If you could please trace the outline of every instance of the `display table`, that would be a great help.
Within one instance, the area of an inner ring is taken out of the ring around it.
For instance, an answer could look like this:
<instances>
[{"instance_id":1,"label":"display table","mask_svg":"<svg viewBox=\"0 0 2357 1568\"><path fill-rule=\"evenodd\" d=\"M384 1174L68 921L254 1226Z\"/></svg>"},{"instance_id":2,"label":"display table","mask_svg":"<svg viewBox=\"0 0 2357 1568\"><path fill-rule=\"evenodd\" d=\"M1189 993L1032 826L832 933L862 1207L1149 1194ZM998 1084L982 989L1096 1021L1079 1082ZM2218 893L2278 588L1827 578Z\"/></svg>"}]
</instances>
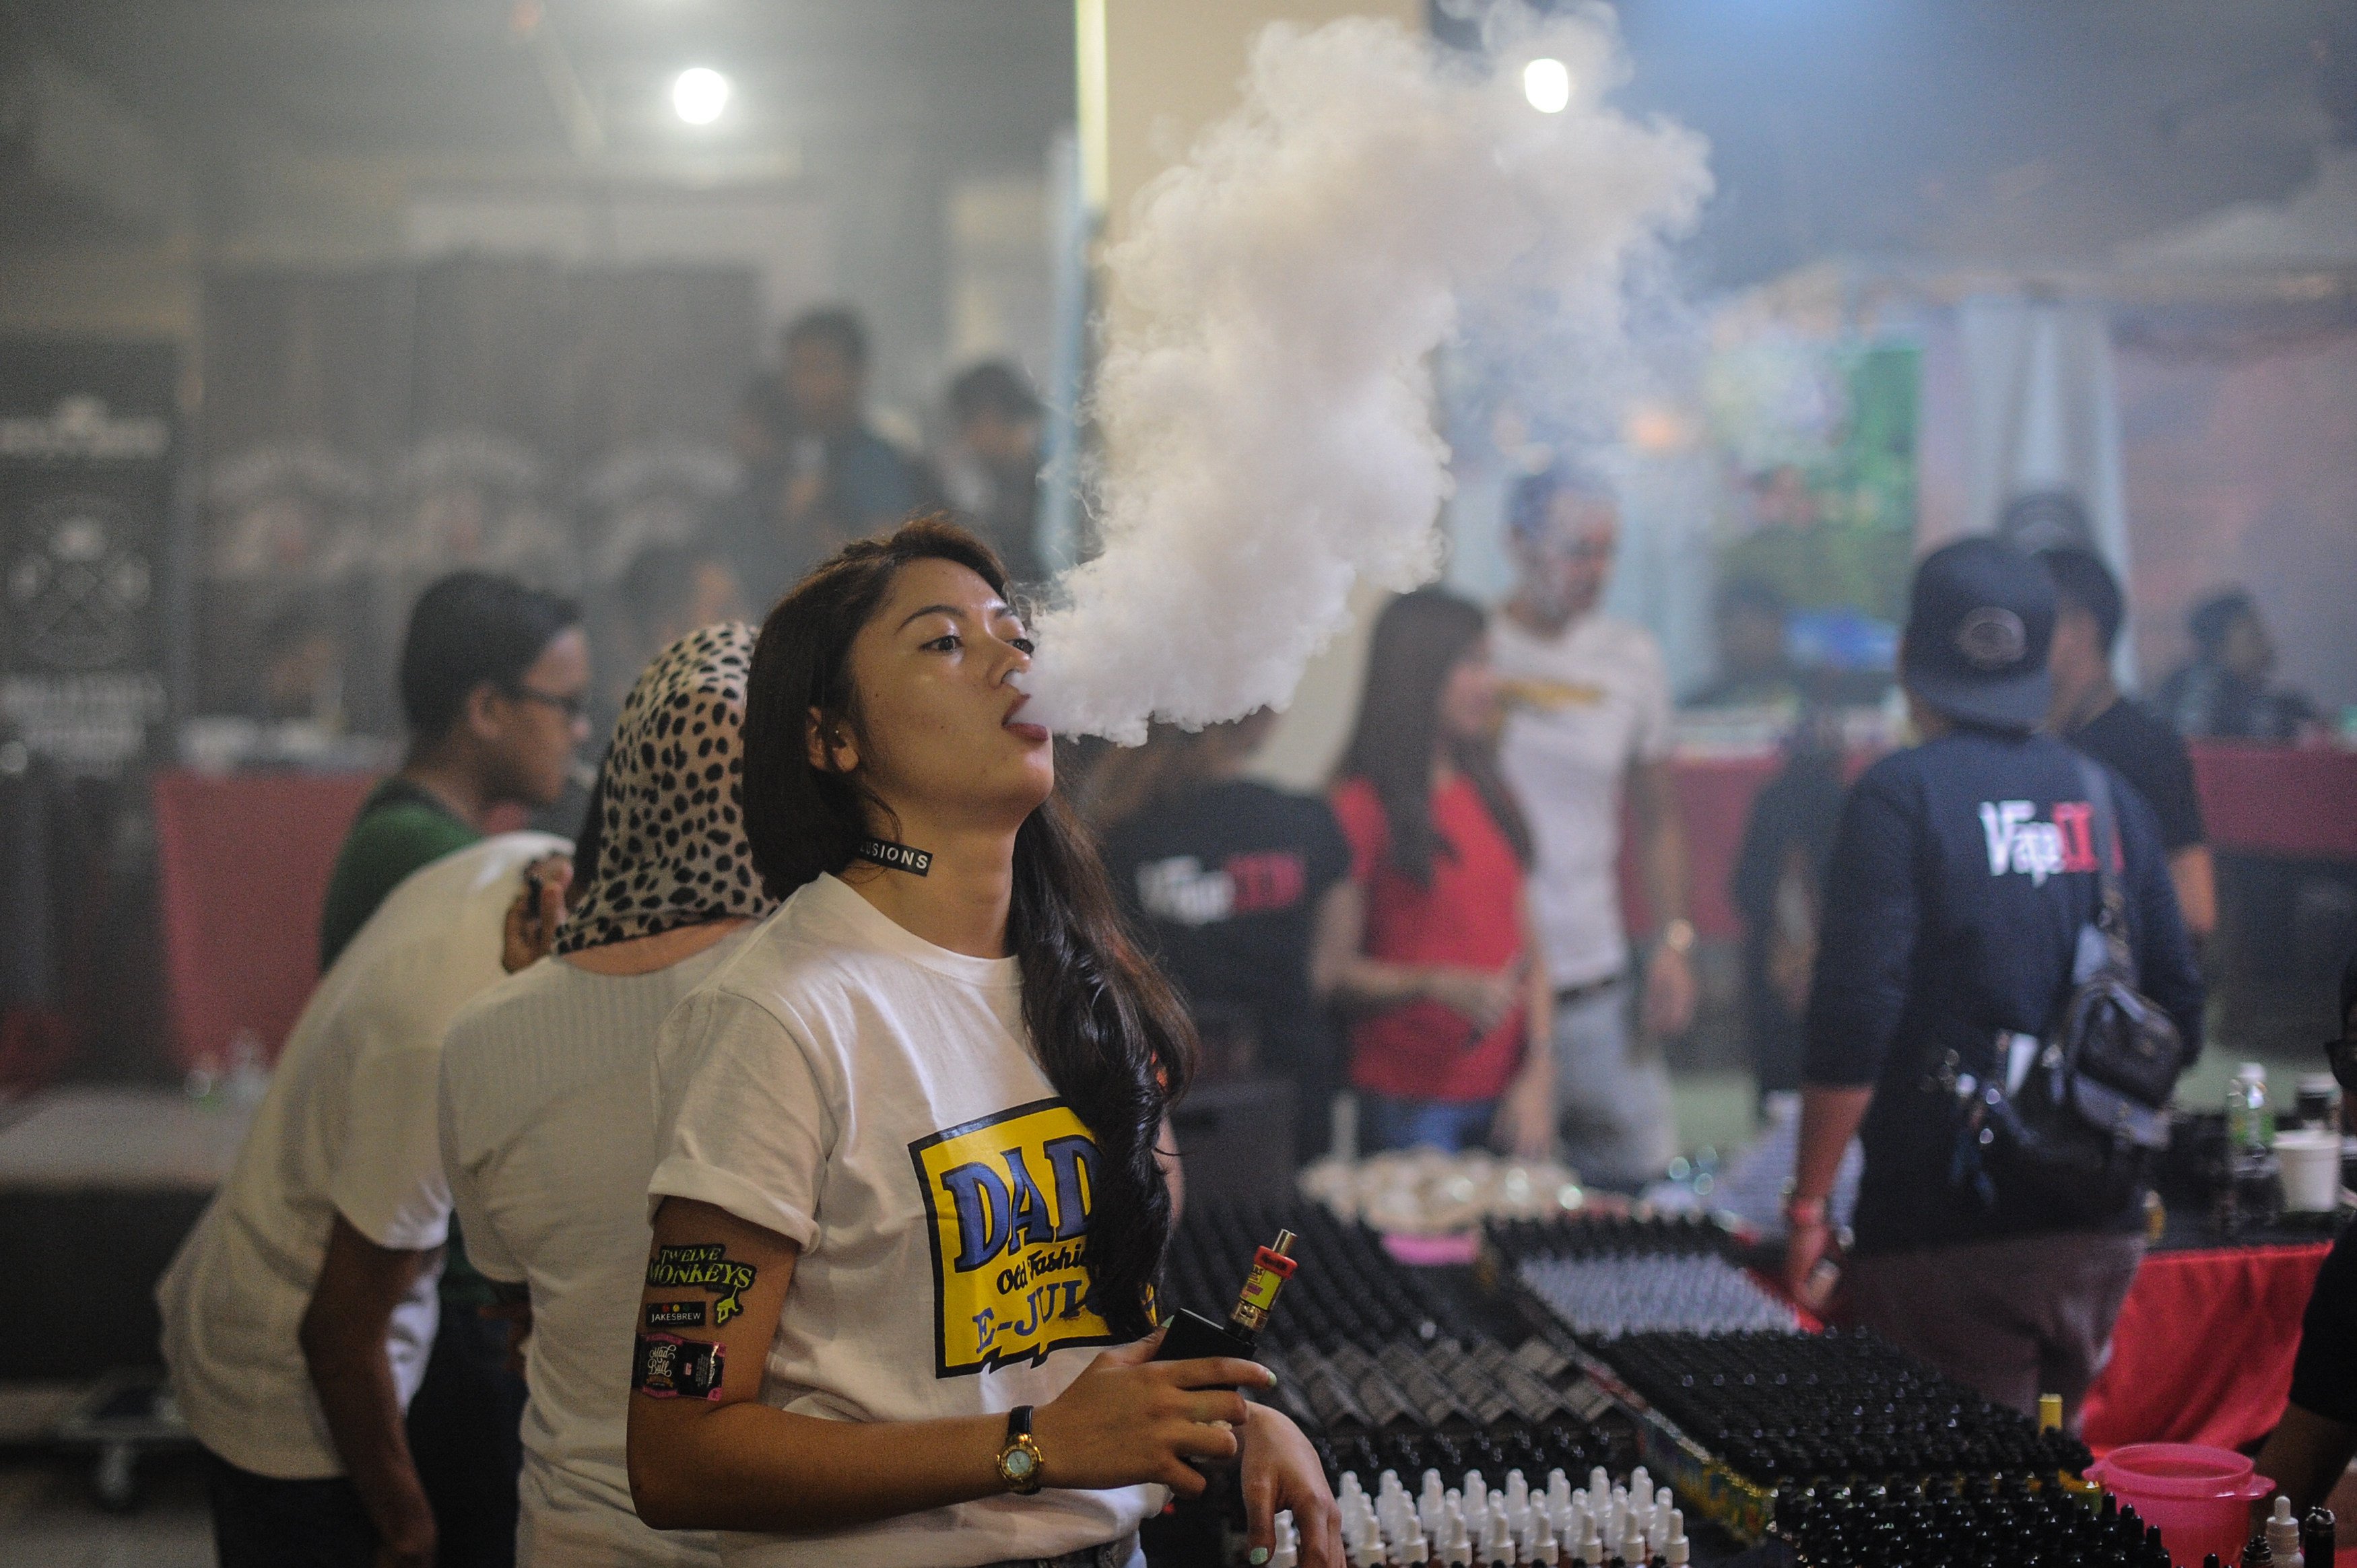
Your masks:
<instances>
[{"instance_id":1,"label":"display table","mask_svg":"<svg viewBox=\"0 0 2357 1568\"><path fill-rule=\"evenodd\" d=\"M2084 1438L2098 1453L2131 1443L2169 1440L2238 1449L2260 1439L2279 1421L2287 1400L2303 1311L2330 1243L2321 1240L2297 1244L2157 1251L2145 1258L2115 1326L2112 1360L2088 1393Z\"/></svg>"},{"instance_id":2,"label":"display table","mask_svg":"<svg viewBox=\"0 0 2357 1568\"><path fill-rule=\"evenodd\" d=\"M2189 746L2211 843L2220 849L2286 858L2357 861L2357 752L2252 746L2208 740Z\"/></svg>"},{"instance_id":3,"label":"display table","mask_svg":"<svg viewBox=\"0 0 2357 1568\"><path fill-rule=\"evenodd\" d=\"M14 1335L0 1346L0 1380L79 1379L155 1361L160 1324L152 1294L156 1281L237 1155L250 1121L251 1108L222 1098L199 1105L177 1091L113 1087L74 1087L47 1090L12 1108L16 1118L0 1130L0 1312L7 1322L34 1326L54 1320L61 1298L71 1301L73 1332Z\"/></svg>"},{"instance_id":4,"label":"display table","mask_svg":"<svg viewBox=\"0 0 2357 1568\"><path fill-rule=\"evenodd\" d=\"M2357 752L2198 742L2190 747L2210 839L2219 849L2287 858L2357 861ZM1690 860L1690 915L1702 937L1730 940L1740 937L1741 924L1729 898L1730 885L1754 796L1784 767L1781 755L1680 756L1671 765ZM1653 928L1633 844L1633 824L1625 818L1620 882L1628 924L1636 932ZM1852 778L1875 759L1871 753L1853 753L1846 765Z\"/></svg>"}]
</instances>

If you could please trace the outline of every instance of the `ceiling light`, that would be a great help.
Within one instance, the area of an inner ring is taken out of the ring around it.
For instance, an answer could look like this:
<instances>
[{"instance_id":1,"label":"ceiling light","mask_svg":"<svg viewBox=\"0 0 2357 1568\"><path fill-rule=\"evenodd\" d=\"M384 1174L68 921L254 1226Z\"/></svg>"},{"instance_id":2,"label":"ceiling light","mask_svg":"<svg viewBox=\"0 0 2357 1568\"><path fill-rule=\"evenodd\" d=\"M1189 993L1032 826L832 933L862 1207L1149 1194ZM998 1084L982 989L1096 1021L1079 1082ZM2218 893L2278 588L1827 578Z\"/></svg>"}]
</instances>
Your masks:
<instances>
[{"instance_id":1,"label":"ceiling light","mask_svg":"<svg viewBox=\"0 0 2357 1568\"><path fill-rule=\"evenodd\" d=\"M680 120L693 125L706 125L717 121L726 105L732 91L730 81L719 71L704 66L683 70L673 81L671 90L672 106Z\"/></svg>"},{"instance_id":2,"label":"ceiling light","mask_svg":"<svg viewBox=\"0 0 2357 1568\"><path fill-rule=\"evenodd\" d=\"M1544 57L1531 60L1525 67L1523 75L1523 92L1531 105L1542 113L1553 114L1563 112L1569 104L1573 87L1572 78L1566 65L1558 59Z\"/></svg>"}]
</instances>

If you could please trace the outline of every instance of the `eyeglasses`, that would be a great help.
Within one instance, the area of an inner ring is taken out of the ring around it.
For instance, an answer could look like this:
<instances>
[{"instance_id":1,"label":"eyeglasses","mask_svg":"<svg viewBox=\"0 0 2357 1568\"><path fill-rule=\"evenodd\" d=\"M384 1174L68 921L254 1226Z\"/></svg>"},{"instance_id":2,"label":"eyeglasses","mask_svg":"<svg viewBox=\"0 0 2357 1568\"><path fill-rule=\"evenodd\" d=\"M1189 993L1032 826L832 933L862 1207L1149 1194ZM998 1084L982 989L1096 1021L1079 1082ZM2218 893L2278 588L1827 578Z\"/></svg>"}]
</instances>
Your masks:
<instances>
[{"instance_id":1,"label":"eyeglasses","mask_svg":"<svg viewBox=\"0 0 2357 1568\"><path fill-rule=\"evenodd\" d=\"M586 693L561 694L545 693L520 683L503 688L507 695L516 700L535 702L558 710L570 721L577 722L587 718L588 712L588 699Z\"/></svg>"}]
</instances>

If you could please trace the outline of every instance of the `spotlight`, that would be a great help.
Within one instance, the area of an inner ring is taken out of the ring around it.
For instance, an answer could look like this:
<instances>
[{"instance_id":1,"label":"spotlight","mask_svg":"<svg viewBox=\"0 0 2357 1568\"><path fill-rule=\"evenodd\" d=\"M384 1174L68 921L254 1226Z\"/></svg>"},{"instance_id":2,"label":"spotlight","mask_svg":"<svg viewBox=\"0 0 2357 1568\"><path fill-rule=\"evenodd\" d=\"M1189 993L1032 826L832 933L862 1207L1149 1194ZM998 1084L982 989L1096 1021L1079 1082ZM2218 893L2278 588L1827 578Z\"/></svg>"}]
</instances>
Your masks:
<instances>
[{"instance_id":1,"label":"spotlight","mask_svg":"<svg viewBox=\"0 0 2357 1568\"><path fill-rule=\"evenodd\" d=\"M730 81L723 73L706 67L694 67L681 70L671 86L671 103L679 119L691 125L711 124L723 113L732 91Z\"/></svg>"},{"instance_id":2,"label":"spotlight","mask_svg":"<svg viewBox=\"0 0 2357 1568\"><path fill-rule=\"evenodd\" d=\"M1572 78L1566 65L1558 59L1544 57L1530 60L1523 72L1523 84L1525 97L1534 108L1549 114L1560 113L1567 107L1573 90Z\"/></svg>"}]
</instances>

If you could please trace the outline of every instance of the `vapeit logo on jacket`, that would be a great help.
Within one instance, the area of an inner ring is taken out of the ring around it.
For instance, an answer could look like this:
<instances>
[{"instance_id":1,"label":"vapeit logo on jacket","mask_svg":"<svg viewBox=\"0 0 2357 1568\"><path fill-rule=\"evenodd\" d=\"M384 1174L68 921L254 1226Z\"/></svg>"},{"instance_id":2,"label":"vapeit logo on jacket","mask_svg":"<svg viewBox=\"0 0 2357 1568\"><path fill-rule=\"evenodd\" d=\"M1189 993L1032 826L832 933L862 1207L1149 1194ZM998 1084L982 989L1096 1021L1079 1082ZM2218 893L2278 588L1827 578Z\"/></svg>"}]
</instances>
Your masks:
<instances>
[{"instance_id":1,"label":"vapeit logo on jacket","mask_svg":"<svg viewBox=\"0 0 2357 1568\"><path fill-rule=\"evenodd\" d=\"M1979 810L1992 875L2028 875L2037 886L2054 874L2095 873L2099 868L2093 844L2093 807L2085 801L2057 801L2051 809L2051 822L2036 821L2036 806L2027 800L1981 803Z\"/></svg>"},{"instance_id":2,"label":"vapeit logo on jacket","mask_svg":"<svg viewBox=\"0 0 2357 1568\"><path fill-rule=\"evenodd\" d=\"M1287 909L1301 901L1307 886L1307 864L1302 854L1287 849L1229 855L1217 868L1206 868L1196 855L1183 855L1141 865L1136 875L1140 903L1152 917L1191 928L1211 924L1240 916Z\"/></svg>"}]
</instances>

